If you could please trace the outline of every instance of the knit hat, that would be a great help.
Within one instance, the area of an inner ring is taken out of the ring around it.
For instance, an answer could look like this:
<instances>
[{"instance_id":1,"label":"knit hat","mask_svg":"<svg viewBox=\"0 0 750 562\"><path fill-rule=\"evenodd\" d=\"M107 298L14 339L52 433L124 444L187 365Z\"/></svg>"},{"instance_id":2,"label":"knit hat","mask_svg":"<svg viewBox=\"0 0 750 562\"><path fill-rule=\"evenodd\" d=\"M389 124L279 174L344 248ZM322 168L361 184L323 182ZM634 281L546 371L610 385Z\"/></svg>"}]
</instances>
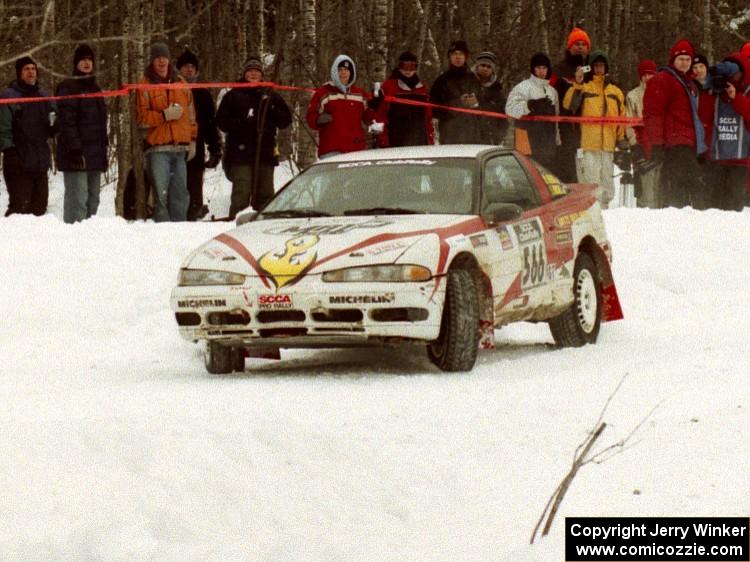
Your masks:
<instances>
[{"instance_id":1,"label":"knit hat","mask_svg":"<svg viewBox=\"0 0 750 562\"><path fill-rule=\"evenodd\" d=\"M531 57L530 62L530 69L532 76L534 73L534 71L537 66L546 66L548 70L547 75L548 79L550 75L551 66L551 62L549 58L546 54L542 53L536 53Z\"/></svg>"},{"instance_id":2,"label":"knit hat","mask_svg":"<svg viewBox=\"0 0 750 562\"><path fill-rule=\"evenodd\" d=\"M655 74L657 70L657 65L653 60L649 59L645 59L639 63L637 69L639 78L641 78L645 75L650 74Z\"/></svg>"},{"instance_id":3,"label":"knit hat","mask_svg":"<svg viewBox=\"0 0 750 562\"><path fill-rule=\"evenodd\" d=\"M95 60L95 56L93 51L90 46L85 44L81 44L75 49L74 54L74 68L77 67L78 63L82 60L86 58L90 59L93 63Z\"/></svg>"},{"instance_id":4,"label":"knit hat","mask_svg":"<svg viewBox=\"0 0 750 562\"><path fill-rule=\"evenodd\" d=\"M347 59L344 59L339 62L337 66L337 69L345 68L349 70L350 72L353 70L353 66L351 61Z\"/></svg>"},{"instance_id":5,"label":"knit hat","mask_svg":"<svg viewBox=\"0 0 750 562\"><path fill-rule=\"evenodd\" d=\"M699 64L699 63L705 65L707 69L709 66L707 58L702 54L697 54L693 56L692 65Z\"/></svg>"},{"instance_id":6,"label":"knit hat","mask_svg":"<svg viewBox=\"0 0 750 562\"><path fill-rule=\"evenodd\" d=\"M750 41L747 41L741 48L741 55L747 58L750 58Z\"/></svg>"},{"instance_id":7,"label":"knit hat","mask_svg":"<svg viewBox=\"0 0 750 562\"><path fill-rule=\"evenodd\" d=\"M608 56L605 51L599 49L592 51L589 57L589 63L592 67L593 71L593 65L597 62L603 62L605 65L605 74L609 73L609 67Z\"/></svg>"},{"instance_id":8,"label":"knit hat","mask_svg":"<svg viewBox=\"0 0 750 562\"><path fill-rule=\"evenodd\" d=\"M464 53L468 57L470 53L468 46L465 40L454 40L450 45L447 52L450 57L451 52L452 53L456 51L460 51Z\"/></svg>"},{"instance_id":9,"label":"knit hat","mask_svg":"<svg viewBox=\"0 0 750 562\"><path fill-rule=\"evenodd\" d=\"M399 55L398 60L400 62L417 62L418 60L417 55L410 51L404 51Z\"/></svg>"},{"instance_id":10,"label":"knit hat","mask_svg":"<svg viewBox=\"0 0 750 562\"><path fill-rule=\"evenodd\" d=\"M163 57L170 58L169 47L165 43L161 42L156 42L150 46L149 53L149 62L153 62L156 58Z\"/></svg>"},{"instance_id":11,"label":"knit hat","mask_svg":"<svg viewBox=\"0 0 750 562\"><path fill-rule=\"evenodd\" d=\"M497 73L497 66L498 62L497 58L495 54L489 51L484 51L479 53L476 57L476 64L486 64L491 66L493 73Z\"/></svg>"},{"instance_id":12,"label":"knit hat","mask_svg":"<svg viewBox=\"0 0 750 562\"><path fill-rule=\"evenodd\" d=\"M16 73L16 77L20 80L21 71L23 67L30 64L36 66L36 62L29 56L24 56L16 60L15 65Z\"/></svg>"},{"instance_id":13,"label":"knit hat","mask_svg":"<svg viewBox=\"0 0 750 562\"><path fill-rule=\"evenodd\" d=\"M197 70L199 66L199 62L196 54L195 54L187 48L177 59L176 64L176 68L179 69L183 66L187 64L192 64Z\"/></svg>"},{"instance_id":14,"label":"knit hat","mask_svg":"<svg viewBox=\"0 0 750 562\"><path fill-rule=\"evenodd\" d=\"M568 36L566 45L568 50L578 41L582 41L586 43L589 49L591 49L591 42L589 37L587 33L582 29L575 27Z\"/></svg>"},{"instance_id":15,"label":"knit hat","mask_svg":"<svg viewBox=\"0 0 750 562\"><path fill-rule=\"evenodd\" d=\"M257 70L263 73L264 71L263 65L259 57L255 56L250 56L245 62L243 66L243 75L249 70Z\"/></svg>"},{"instance_id":16,"label":"knit hat","mask_svg":"<svg viewBox=\"0 0 750 562\"><path fill-rule=\"evenodd\" d=\"M686 55L692 59L694 57L695 53L694 49L692 45L689 41L683 39L677 41L670 51L669 60L669 64L672 65L674 61L677 56Z\"/></svg>"}]
</instances>

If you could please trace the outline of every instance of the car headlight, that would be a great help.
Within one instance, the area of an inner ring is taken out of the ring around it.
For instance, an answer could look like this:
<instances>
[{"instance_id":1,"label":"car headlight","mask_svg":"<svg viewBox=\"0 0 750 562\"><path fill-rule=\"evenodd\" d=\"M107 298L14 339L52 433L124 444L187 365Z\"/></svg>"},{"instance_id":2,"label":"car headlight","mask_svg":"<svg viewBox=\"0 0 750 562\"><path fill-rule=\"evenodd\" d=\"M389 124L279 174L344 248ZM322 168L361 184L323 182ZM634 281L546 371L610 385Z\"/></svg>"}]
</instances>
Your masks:
<instances>
[{"instance_id":1,"label":"car headlight","mask_svg":"<svg viewBox=\"0 0 750 562\"><path fill-rule=\"evenodd\" d=\"M245 283L245 275L223 271L188 269L181 269L179 274L178 283L179 286L225 285L239 285Z\"/></svg>"},{"instance_id":2,"label":"car headlight","mask_svg":"<svg viewBox=\"0 0 750 562\"><path fill-rule=\"evenodd\" d=\"M372 266L355 267L329 271L322 274L322 280L326 282L413 282L426 281L430 279L432 275L429 269L425 267L417 265L376 265Z\"/></svg>"}]
</instances>

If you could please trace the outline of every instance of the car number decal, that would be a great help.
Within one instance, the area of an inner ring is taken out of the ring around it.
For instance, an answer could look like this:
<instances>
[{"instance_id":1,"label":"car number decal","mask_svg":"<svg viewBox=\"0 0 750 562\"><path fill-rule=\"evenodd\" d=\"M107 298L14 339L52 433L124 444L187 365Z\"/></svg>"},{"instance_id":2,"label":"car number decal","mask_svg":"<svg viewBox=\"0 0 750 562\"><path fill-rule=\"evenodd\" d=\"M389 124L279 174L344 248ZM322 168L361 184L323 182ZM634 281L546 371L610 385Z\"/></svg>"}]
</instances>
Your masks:
<instances>
[{"instance_id":1,"label":"car number decal","mask_svg":"<svg viewBox=\"0 0 750 562\"><path fill-rule=\"evenodd\" d=\"M523 266L522 285L523 289L534 287L544 282L547 267L546 258L546 253L541 222L539 218L526 221L513 225L519 244Z\"/></svg>"}]
</instances>

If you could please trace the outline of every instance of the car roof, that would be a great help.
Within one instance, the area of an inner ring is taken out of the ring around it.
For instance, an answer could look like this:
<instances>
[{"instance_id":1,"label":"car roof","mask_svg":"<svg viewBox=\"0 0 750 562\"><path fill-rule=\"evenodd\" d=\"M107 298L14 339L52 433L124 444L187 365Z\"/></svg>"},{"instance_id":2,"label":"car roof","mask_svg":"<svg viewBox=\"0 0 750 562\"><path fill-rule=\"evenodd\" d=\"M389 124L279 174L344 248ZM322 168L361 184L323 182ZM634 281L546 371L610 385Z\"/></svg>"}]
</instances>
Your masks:
<instances>
[{"instance_id":1,"label":"car roof","mask_svg":"<svg viewBox=\"0 0 750 562\"><path fill-rule=\"evenodd\" d=\"M371 160L412 159L437 158L475 158L482 153L489 150L500 150L504 152L512 152L508 149L502 149L494 145L460 145L429 145L365 150L346 153L330 157L316 161L315 164L322 164Z\"/></svg>"}]
</instances>

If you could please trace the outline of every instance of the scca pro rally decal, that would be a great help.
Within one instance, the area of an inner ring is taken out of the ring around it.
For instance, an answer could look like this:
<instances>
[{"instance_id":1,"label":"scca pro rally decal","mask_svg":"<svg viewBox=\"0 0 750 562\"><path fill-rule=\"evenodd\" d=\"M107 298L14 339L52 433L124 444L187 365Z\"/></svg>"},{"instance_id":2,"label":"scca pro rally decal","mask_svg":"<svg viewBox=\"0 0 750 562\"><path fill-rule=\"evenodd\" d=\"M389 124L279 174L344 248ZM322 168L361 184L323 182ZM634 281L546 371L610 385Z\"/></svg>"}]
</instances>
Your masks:
<instances>
[{"instance_id":1,"label":"scca pro rally decal","mask_svg":"<svg viewBox=\"0 0 750 562\"><path fill-rule=\"evenodd\" d=\"M258 295L258 307L263 310L272 309L291 309L293 306L293 301L292 296L288 294L282 295L270 294L272 295Z\"/></svg>"},{"instance_id":2,"label":"scca pro rally decal","mask_svg":"<svg viewBox=\"0 0 750 562\"><path fill-rule=\"evenodd\" d=\"M272 279L277 289L292 284L300 279L315 261L318 253L314 248L321 239L316 235L302 235L286 241L283 249L269 251L258 260L259 269Z\"/></svg>"},{"instance_id":3,"label":"scca pro rally decal","mask_svg":"<svg viewBox=\"0 0 750 562\"><path fill-rule=\"evenodd\" d=\"M522 284L523 288L529 288L539 285L544 281L546 269L546 253L541 222L539 218L534 219L513 225L519 243L523 265Z\"/></svg>"},{"instance_id":4,"label":"scca pro rally decal","mask_svg":"<svg viewBox=\"0 0 750 562\"><path fill-rule=\"evenodd\" d=\"M315 224L291 225L286 225L262 231L266 234L271 234L275 235L284 234L317 235L331 235L347 233L355 230L364 229L377 229L392 224L392 221L376 219L371 219L364 221Z\"/></svg>"}]
</instances>

